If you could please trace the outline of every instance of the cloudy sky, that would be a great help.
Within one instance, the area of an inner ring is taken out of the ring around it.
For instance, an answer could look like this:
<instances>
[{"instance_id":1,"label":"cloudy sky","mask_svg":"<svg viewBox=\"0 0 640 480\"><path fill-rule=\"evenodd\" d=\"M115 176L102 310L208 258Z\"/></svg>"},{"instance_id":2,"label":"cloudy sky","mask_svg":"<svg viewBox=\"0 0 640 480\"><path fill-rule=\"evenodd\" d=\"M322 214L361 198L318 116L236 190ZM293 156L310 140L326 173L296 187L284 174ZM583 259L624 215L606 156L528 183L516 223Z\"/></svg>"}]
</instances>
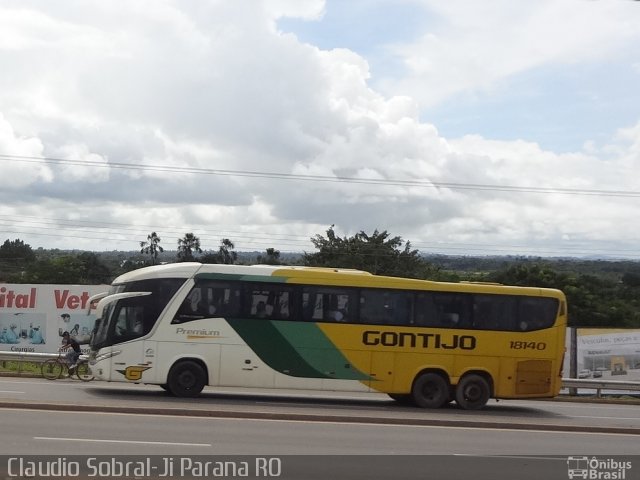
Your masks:
<instances>
[{"instance_id":1,"label":"cloudy sky","mask_svg":"<svg viewBox=\"0 0 640 480\"><path fill-rule=\"evenodd\" d=\"M23 239L33 247L134 251L152 230L157 232L165 249L175 249L178 238L191 231L201 238L203 249L217 249L222 238L230 238L239 250L314 251L309 239L333 225L340 236L386 229L425 253L481 255L606 256L640 259L640 49L640 2L625 0L482 0L113 0L0 0L0 238Z\"/></svg>"}]
</instances>

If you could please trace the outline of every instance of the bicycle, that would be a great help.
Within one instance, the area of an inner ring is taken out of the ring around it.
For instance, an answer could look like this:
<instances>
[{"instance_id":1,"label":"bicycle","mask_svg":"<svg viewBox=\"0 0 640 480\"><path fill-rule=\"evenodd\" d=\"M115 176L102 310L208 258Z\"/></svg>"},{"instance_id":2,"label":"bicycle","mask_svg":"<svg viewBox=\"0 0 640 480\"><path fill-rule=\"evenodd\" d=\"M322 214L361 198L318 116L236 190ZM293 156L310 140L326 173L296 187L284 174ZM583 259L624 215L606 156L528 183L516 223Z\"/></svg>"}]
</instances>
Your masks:
<instances>
[{"instance_id":1,"label":"bicycle","mask_svg":"<svg viewBox=\"0 0 640 480\"><path fill-rule=\"evenodd\" d=\"M88 357L85 355L81 355L78 359L74 373L69 373L68 365L65 353L60 352L58 357L46 360L42 365L41 370L43 377L49 380L53 380L61 378L65 372L69 377L74 376L85 383L93 380L94 376L91 371L88 361Z\"/></svg>"}]
</instances>

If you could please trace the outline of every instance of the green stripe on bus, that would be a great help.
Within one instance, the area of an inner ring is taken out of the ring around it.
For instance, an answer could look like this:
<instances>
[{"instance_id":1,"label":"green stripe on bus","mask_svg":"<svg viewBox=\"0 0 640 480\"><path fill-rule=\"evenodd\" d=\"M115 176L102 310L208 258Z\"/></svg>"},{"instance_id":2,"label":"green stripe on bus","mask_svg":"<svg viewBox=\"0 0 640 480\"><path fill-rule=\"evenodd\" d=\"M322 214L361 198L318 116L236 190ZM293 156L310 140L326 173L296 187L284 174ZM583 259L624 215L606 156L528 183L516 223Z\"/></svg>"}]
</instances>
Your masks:
<instances>
[{"instance_id":1,"label":"green stripe on bus","mask_svg":"<svg viewBox=\"0 0 640 480\"><path fill-rule=\"evenodd\" d=\"M272 321L274 325L289 344L293 346L300 354L313 368L322 372L329 378L333 378L357 380L371 380L369 376L353 367L351 363L319 327L314 323L306 322Z\"/></svg>"},{"instance_id":2,"label":"green stripe on bus","mask_svg":"<svg viewBox=\"0 0 640 480\"><path fill-rule=\"evenodd\" d=\"M227 321L236 332L259 357L263 361L273 369L281 373L296 377L359 380L370 380L369 376L350 366L348 360L315 324L283 321L271 321L263 319L228 319Z\"/></svg>"}]
</instances>

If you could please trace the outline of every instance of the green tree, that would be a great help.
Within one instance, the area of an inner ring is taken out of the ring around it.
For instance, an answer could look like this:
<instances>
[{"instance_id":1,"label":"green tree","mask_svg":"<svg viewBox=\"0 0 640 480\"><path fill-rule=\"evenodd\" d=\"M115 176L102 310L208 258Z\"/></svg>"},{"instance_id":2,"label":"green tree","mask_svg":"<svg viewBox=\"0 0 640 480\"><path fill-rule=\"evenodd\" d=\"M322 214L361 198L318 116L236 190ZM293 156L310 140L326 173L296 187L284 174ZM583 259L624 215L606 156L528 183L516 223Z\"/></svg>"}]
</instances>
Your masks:
<instances>
[{"instance_id":1,"label":"green tree","mask_svg":"<svg viewBox=\"0 0 640 480\"><path fill-rule=\"evenodd\" d=\"M566 274L559 273L550 267L538 264L523 264L511 265L506 269L497 272L489 276L489 280L508 285L523 286L531 286L547 288L560 288L575 282L573 278Z\"/></svg>"},{"instance_id":2,"label":"green tree","mask_svg":"<svg viewBox=\"0 0 640 480\"><path fill-rule=\"evenodd\" d=\"M18 239L12 241L8 239L0 246L0 281L15 282L19 282L23 281L22 277L27 267L36 260L36 255L30 246L23 241Z\"/></svg>"},{"instance_id":3,"label":"green tree","mask_svg":"<svg viewBox=\"0 0 640 480\"><path fill-rule=\"evenodd\" d=\"M277 265L281 265L283 264L280 259L280 251L273 248L266 248L266 255L258 255L257 260L258 264Z\"/></svg>"},{"instance_id":4,"label":"green tree","mask_svg":"<svg viewBox=\"0 0 640 480\"><path fill-rule=\"evenodd\" d=\"M107 284L111 282L113 276L110 270L100 259L94 252L81 252L80 254L74 255L66 255L38 260L29 265L23 277L25 283L77 284Z\"/></svg>"},{"instance_id":5,"label":"green tree","mask_svg":"<svg viewBox=\"0 0 640 480\"><path fill-rule=\"evenodd\" d=\"M163 252L165 250L158 244L161 242L161 238L157 234L155 231L147 236L147 241L140 242L140 246L141 248L140 253L150 255L152 259L152 264L155 264L157 260L158 254Z\"/></svg>"},{"instance_id":6,"label":"green tree","mask_svg":"<svg viewBox=\"0 0 640 480\"><path fill-rule=\"evenodd\" d=\"M208 252L200 258L201 263L218 264L235 264L239 255L234 250L235 244L226 238L221 240L221 243L217 252Z\"/></svg>"},{"instance_id":7,"label":"green tree","mask_svg":"<svg viewBox=\"0 0 640 480\"><path fill-rule=\"evenodd\" d=\"M351 237L340 237L336 235L333 224L326 232L326 237L317 235L310 240L319 252L305 255L304 260L305 265L326 267L349 268L367 271L373 274L414 278L433 278L438 276L438 269L422 258L418 251L411 248L410 242L404 242L400 236L391 237L387 230L380 232L376 230L370 235L362 231Z\"/></svg>"},{"instance_id":8,"label":"green tree","mask_svg":"<svg viewBox=\"0 0 640 480\"><path fill-rule=\"evenodd\" d=\"M31 247L23 241L18 239L11 241L8 238L0 247L0 259L24 263L25 262L31 262L35 260L36 256Z\"/></svg>"},{"instance_id":9,"label":"green tree","mask_svg":"<svg viewBox=\"0 0 640 480\"><path fill-rule=\"evenodd\" d=\"M499 272L489 275L488 279L504 284L510 285L555 288L563 291L567 298L569 317L569 325L577 327L600 327L604 328L621 327L640 327L639 299L640 288L629 285L625 285L617 280L589 274L561 273L546 265L536 264L517 264Z\"/></svg>"},{"instance_id":10,"label":"green tree","mask_svg":"<svg viewBox=\"0 0 640 480\"><path fill-rule=\"evenodd\" d=\"M195 260L194 256L194 252L201 254L203 252L200 245L200 239L192 233L186 233L184 237L178 240L178 254L177 252L178 261L182 262L193 261Z\"/></svg>"},{"instance_id":11,"label":"green tree","mask_svg":"<svg viewBox=\"0 0 640 480\"><path fill-rule=\"evenodd\" d=\"M218 251L219 263L226 264L234 264L237 260L238 254L234 251L235 247L234 243L229 240L228 238L222 239L221 244Z\"/></svg>"}]
</instances>

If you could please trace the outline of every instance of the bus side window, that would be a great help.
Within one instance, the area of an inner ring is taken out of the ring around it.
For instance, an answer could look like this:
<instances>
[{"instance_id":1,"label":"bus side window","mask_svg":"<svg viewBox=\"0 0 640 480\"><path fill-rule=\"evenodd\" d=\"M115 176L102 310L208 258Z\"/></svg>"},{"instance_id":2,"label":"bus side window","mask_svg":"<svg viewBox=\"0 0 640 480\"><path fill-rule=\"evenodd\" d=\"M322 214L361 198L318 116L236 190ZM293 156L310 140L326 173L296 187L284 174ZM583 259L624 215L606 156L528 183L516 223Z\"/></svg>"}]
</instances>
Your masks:
<instances>
[{"instance_id":1,"label":"bus side window","mask_svg":"<svg viewBox=\"0 0 640 480\"><path fill-rule=\"evenodd\" d=\"M407 292L399 292L395 294L394 303L394 314L390 319L391 323L395 325L408 325L413 323L413 295Z\"/></svg>"},{"instance_id":2,"label":"bus side window","mask_svg":"<svg viewBox=\"0 0 640 480\"><path fill-rule=\"evenodd\" d=\"M340 293L336 294L329 293L324 295L324 303L327 307L325 311L324 319L328 321L339 322L350 322L349 313L349 295Z\"/></svg>"},{"instance_id":3,"label":"bus side window","mask_svg":"<svg viewBox=\"0 0 640 480\"><path fill-rule=\"evenodd\" d=\"M469 328L471 325L471 295L467 294L460 294L438 293L434 295L434 303L438 312L438 321L437 325L447 328Z\"/></svg>"},{"instance_id":4,"label":"bus side window","mask_svg":"<svg viewBox=\"0 0 640 480\"><path fill-rule=\"evenodd\" d=\"M290 286L259 283L254 283L245 288L244 293L244 298L245 304L243 308L245 316L251 318L261 318L277 320L289 320L292 313L291 310L292 305L290 300L293 296L293 288Z\"/></svg>"},{"instance_id":5,"label":"bus side window","mask_svg":"<svg viewBox=\"0 0 640 480\"><path fill-rule=\"evenodd\" d=\"M552 298L520 297L517 320L515 330L528 331L551 327L554 323L558 312L558 301Z\"/></svg>"},{"instance_id":6,"label":"bus side window","mask_svg":"<svg viewBox=\"0 0 640 480\"><path fill-rule=\"evenodd\" d=\"M517 314L516 305L516 297L510 296L491 294L474 295L473 316L473 326L478 329L495 330L511 330L512 323Z\"/></svg>"},{"instance_id":7,"label":"bus side window","mask_svg":"<svg viewBox=\"0 0 640 480\"><path fill-rule=\"evenodd\" d=\"M413 324L420 326L437 326L438 313L433 300L433 294L429 292L418 292L415 296L415 310Z\"/></svg>"},{"instance_id":8,"label":"bus side window","mask_svg":"<svg viewBox=\"0 0 640 480\"><path fill-rule=\"evenodd\" d=\"M372 289L362 289L360 299L360 321L363 323L397 325L406 325L412 323L413 294L407 292L396 290Z\"/></svg>"},{"instance_id":9,"label":"bus side window","mask_svg":"<svg viewBox=\"0 0 640 480\"><path fill-rule=\"evenodd\" d=\"M355 289L343 289L331 287L326 287L304 286L302 292L302 300L303 320L308 321L345 322L350 322L354 321L352 308L357 307L356 302Z\"/></svg>"},{"instance_id":10,"label":"bus side window","mask_svg":"<svg viewBox=\"0 0 640 480\"><path fill-rule=\"evenodd\" d=\"M194 287L182 303L171 323L181 323L204 318L204 314L200 312L202 296L201 289L198 287Z\"/></svg>"},{"instance_id":11,"label":"bus side window","mask_svg":"<svg viewBox=\"0 0 640 480\"><path fill-rule=\"evenodd\" d=\"M315 312L317 309L317 295L314 293L303 291L302 296L302 317L304 321L313 321Z\"/></svg>"}]
</instances>

